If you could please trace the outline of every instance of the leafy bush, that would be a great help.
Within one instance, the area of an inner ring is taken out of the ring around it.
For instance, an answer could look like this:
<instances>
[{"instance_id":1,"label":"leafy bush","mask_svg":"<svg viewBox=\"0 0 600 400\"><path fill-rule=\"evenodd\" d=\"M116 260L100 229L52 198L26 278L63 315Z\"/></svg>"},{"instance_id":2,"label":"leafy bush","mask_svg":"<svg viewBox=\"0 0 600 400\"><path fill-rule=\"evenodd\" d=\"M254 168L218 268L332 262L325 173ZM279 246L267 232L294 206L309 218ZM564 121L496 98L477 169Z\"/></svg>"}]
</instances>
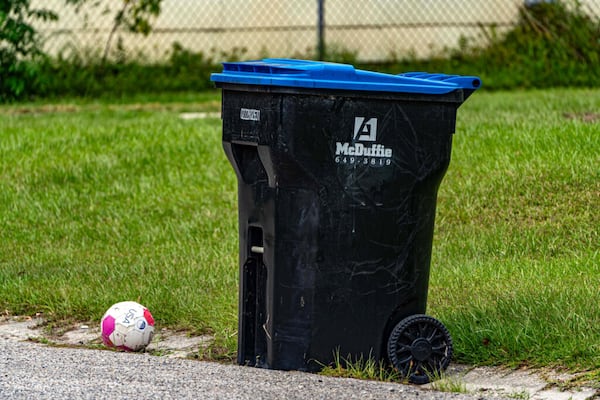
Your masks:
<instances>
[{"instance_id":1,"label":"leafy bush","mask_svg":"<svg viewBox=\"0 0 600 400\"><path fill-rule=\"evenodd\" d=\"M57 20L57 15L48 10L31 8L30 0L3 0L0 4L0 102L21 97L33 87L38 69L36 63L42 55L37 34L31 23L36 20Z\"/></svg>"},{"instance_id":2,"label":"leafy bush","mask_svg":"<svg viewBox=\"0 0 600 400\"><path fill-rule=\"evenodd\" d=\"M495 29L482 30L482 34L487 38L489 45L485 47L475 46L472 40L463 37L457 49L447 51L442 56L425 61L415 60L404 60L394 65L388 65L389 69L441 71L446 73L473 74L482 76L486 88L499 89L566 86L597 86L600 81L600 21L591 17L583 11L580 2L573 0L540 2L520 7L518 20L514 28L504 35L498 34Z\"/></svg>"},{"instance_id":3,"label":"leafy bush","mask_svg":"<svg viewBox=\"0 0 600 400\"><path fill-rule=\"evenodd\" d=\"M119 27L123 27L132 32L146 35L151 31L150 19L159 15L162 0L122 0L114 18L114 23L100 63L84 63L79 55L66 59L59 56L55 61L45 57L42 51L38 34L32 24L36 21L58 20L57 14L49 10L32 8L30 0L3 0L0 4L0 101L4 101L21 98L27 95L64 94L72 93L83 94L95 94L102 91L107 80L110 84L111 78L117 77L117 85L121 85L125 81L139 81L137 73L140 69L138 63L116 63L112 65L105 65L107 56L110 49L113 36ZM82 0L64 0L65 4L75 6L78 12L83 4L90 3L93 8L103 6L109 11L108 5L100 1Z\"/></svg>"},{"instance_id":4,"label":"leafy bush","mask_svg":"<svg viewBox=\"0 0 600 400\"><path fill-rule=\"evenodd\" d=\"M529 7L524 7L519 11L519 24L501 40L496 40L480 53L475 52L479 63L483 67L485 61L491 61L491 71L502 77L502 70L510 69L513 76L504 83L497 82L503 86L519 86L528 87L597 85L600 80L600 69L598 65L600 58L600 22L593 19L583 12L578 2L556 2L537 3Z\"/></svg>"}]
</instances>

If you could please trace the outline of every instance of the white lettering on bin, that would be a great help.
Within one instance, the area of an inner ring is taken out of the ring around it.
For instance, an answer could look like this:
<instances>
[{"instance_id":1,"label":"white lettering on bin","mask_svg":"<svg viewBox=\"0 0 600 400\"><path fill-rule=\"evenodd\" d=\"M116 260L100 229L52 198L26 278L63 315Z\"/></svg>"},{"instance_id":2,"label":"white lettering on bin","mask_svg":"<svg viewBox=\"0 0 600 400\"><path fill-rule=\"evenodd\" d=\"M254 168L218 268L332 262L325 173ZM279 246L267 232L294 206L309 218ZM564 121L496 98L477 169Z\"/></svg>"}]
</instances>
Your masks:
<instances>
[{"instance_id":1,"label":"white lettering on bin","mask_svg":"<svg viewBox=\"0 0 600 400\"><path fill-rule=\"evenodd\" d=\"M355 117L353 137L353 143L345 142L336 142L335 155L335 162L340 164L368 165L373 166L384 166L391 165L391 159L393 155L393 150L381 144L373 143L377 141L377 118Z\"/></svg>"}]
</instances>

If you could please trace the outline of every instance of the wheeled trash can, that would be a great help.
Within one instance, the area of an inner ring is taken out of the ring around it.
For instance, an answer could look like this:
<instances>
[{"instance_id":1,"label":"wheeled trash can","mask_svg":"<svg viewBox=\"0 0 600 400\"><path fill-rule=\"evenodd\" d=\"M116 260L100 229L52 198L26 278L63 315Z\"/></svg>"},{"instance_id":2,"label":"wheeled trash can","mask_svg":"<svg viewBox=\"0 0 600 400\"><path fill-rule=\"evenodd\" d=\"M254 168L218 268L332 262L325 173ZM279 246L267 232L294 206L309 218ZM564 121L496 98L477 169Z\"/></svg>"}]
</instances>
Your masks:
<instances>
[{"instance_id":1,"label":"wheeled trash can","mask_svg":"<svg viewBox=\"0 0 600 400\"><path fill-rule=\"evenodd\" d=\"M266 59L258 61L223 63L223 71L210 77L222 91L223 147L238 177L240 281L239 298L238 364L275 369L315 371L332 362L338 356L345 360L371 359L388 362L413 382L422 383L448 366L452 353L452 340L442 322L425 315L426 307L437 191L449 163L457 109L480 84L478 77L420 73L393 75L357 70L350 65L287 59Z\"/></svg>"}]
</instances>

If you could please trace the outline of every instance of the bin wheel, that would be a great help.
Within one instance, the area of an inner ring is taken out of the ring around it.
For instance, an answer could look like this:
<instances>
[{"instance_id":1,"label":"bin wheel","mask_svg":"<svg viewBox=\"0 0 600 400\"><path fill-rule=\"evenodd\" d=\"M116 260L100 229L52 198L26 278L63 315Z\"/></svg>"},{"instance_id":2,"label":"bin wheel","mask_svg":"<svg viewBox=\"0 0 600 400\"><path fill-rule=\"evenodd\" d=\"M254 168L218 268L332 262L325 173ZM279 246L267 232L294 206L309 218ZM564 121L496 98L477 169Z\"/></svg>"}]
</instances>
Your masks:
<instances>
[{"instance_id":1,"label":"bin wheel","mask_svg":"<svg viewBox=\"0 0 600 400\"><path fill-rule=\"evenodd\" d=\"M388 356L394 368L412 383L419 384L425 384L438 377L448 367L453 353L452 340L446 327L438 320L430 316L417 314L408 317L399 322L391 332L388 342Z\"/></svg>"}]
</instances>

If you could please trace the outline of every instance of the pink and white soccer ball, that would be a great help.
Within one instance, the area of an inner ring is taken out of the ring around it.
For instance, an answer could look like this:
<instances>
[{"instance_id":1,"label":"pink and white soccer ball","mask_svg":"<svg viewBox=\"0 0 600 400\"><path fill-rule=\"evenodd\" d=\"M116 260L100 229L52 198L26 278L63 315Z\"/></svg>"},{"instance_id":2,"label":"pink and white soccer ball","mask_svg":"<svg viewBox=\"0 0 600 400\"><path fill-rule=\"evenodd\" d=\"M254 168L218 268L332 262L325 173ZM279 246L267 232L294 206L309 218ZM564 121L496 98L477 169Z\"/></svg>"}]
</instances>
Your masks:
<instances>
[{"instance_id":1,"label":"pink and white soccer ball","mask_svg":"<svg viewBox=\"0 0 600 400\"><path fill-rule=\"evenodd\" d=\"M110 307L103 316L101 322L101 333L104 344L109 347L113 347L127 351L138 351L142 350L151 342L154 332L154 320L149 310L141 304L131 301L126 301L117 303Z\"/></svg>"}]
</instances>

